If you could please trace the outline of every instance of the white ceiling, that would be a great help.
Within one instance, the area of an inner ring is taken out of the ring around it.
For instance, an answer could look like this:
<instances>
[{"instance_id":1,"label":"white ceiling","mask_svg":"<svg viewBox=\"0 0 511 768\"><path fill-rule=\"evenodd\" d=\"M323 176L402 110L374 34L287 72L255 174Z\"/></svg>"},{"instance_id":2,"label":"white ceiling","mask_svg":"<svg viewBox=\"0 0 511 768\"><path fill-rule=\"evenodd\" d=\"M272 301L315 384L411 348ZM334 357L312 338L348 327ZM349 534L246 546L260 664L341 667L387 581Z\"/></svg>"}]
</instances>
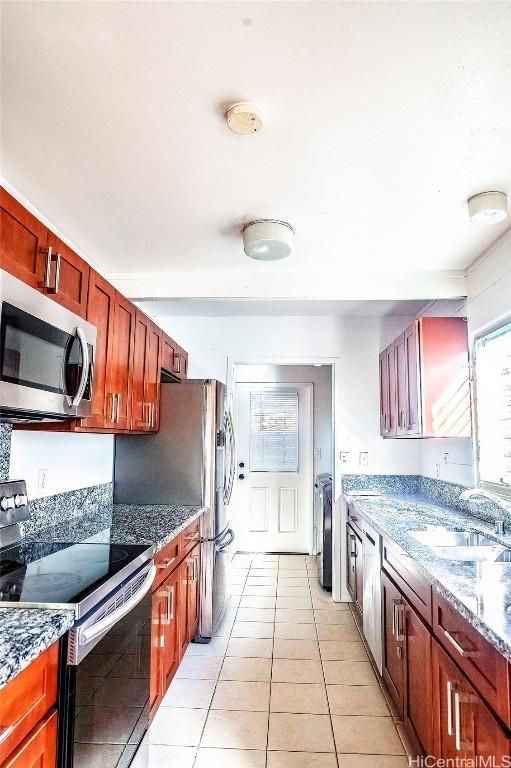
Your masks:
<instances>
[{"instance_id":1,"label":"white ceiling","mask_svg":"<svg viewBox=\"0 0 511 768\"><path fill-rule=\"evenodd\" d=\"M229 300L215 299L175 299L173 300L145 300L139 303L152 317L168 317L172 316L185 317L195 316L202 317L239 316L343 316L372 317L405 316L417 316L427 306L425 301L399 301L377 300L369 301L302 300L260 299L255 300L233 299Z\"/></svg>"},{"instance_id":2,"label":"white ceiling","mask_svg":"<svg viewBox=\"0 0 511 768\"><path fill-rule=\"evenodd\" d=\"M312 276L329 283L331 298L343 298L345 287L371 277L378 298L379 275L407 271L407 295L422 295L416 271L459 270L468 266L506 227L477 228L469 223L464 200L480 190L498 189L511 193L511 3L507 2L78 2L6 2L2 10L2 173L5 179L63 232L102 272L127 281L132 295L152 296L157 281L160 296L221 295L228 277L230 295L267 295L272 289L259 286L276 276L294 296L311 296ZM290 259L277 265L259 265L244 257L239 232L241 223L259 216L287 219L296 227L296 247ZM264 112L263 133L243 138L229 132L222 117L226 104L239 99L254 100Z\"/></svg>"}]
</instances>

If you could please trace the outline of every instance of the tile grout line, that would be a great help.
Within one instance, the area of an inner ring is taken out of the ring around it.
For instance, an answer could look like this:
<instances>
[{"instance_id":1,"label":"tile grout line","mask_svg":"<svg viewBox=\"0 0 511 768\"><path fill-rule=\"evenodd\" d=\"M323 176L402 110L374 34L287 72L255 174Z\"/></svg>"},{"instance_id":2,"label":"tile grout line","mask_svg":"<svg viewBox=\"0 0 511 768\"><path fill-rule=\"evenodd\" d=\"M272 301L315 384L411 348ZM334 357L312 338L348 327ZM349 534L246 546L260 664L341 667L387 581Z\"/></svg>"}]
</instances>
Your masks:
<instances>
[{"instance_id":1,"label":"tile grout line","mask_svg":"<svg viewBox=\"0 0 511 768\"><path fill-rule=\"evenodd\" d=\"M339 768L339 762L337 752L334 730L330 705L328 694L322 655L321 653L319 637L317 627L316 616L313 608L314 625L318 647L320 661L324 684L325 694L328 709L329 719L334 749L335 763L338 768ZM312 593L310 580L308 577L308 582L311 601L312 603Z\"/></svg>"},{"instance_id":2,"label":"tile grout line","mask_svg":"<svg viewBox=\"0 0 511 768\"><path fill-rule=\"evenodd\" d=\"M228 635L226 648L222 657L222 661L220 667L215 683L212 696L211 697L204 722L196 749L195 757L192 766L192 768L196 766L198 755L201 745L204 733L211 711L212 704L220 679L221 672L225 661L228 646L232 635L232 631L239 609L239 604L238 604L233 622ZM243 589L242 594L243 594L251 565L251 562L243 585Z\"/></svg>"}]
</instances>

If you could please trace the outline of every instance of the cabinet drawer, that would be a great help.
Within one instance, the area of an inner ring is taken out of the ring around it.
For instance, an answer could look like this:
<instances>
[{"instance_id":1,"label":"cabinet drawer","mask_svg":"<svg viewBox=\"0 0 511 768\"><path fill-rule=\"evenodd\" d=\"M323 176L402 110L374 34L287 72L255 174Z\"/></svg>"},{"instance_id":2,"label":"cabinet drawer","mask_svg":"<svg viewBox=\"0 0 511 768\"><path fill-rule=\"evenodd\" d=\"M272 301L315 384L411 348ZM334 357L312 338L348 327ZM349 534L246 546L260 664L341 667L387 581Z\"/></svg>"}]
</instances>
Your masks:
<instances>
[{"instance_id":1,"label":"cabinet drawer","mask_svg":"<svg viewBox=\"0 0 511 768\"><path fill-rule=\"evenodd\" d=\"M431 585L414 565L412 558L396 546L391 546L384 538L382 557L382 567L393 579L413 606L428 623L432 623L432 589Z\"/></svg>"},{"instance_id":2,"label":"cabinet drawer","mask_svg":"<svg viewBox=\"0 0 511 768\"><path fill-rule=\"evenodd\" d=\"M55 703L57 694L58 642L45 651L3 688L0 692L0 764L16 748L38 722Z\"/></svg>"},{"instance_id":3,"label":"cabinet drawer","mask_svg":"<svg viewBox=\"0 0 511 768\"><path fill-rule=\"evenodd\" d=\"M511 666L505 657L500 654L447 600L434 589L433 594L433 630L438 639L465 674L476 689L507 727L511 727Z\"/></svg>"},{"instance_id":4,"label":"cabinet drawer","mask_svg":"<svg viewBox=\"0 0 511 768\"><path fill-rule=\"evenodd\" d=\"M183 555L187 553L199 542L200 538L200 517L192 523L183 531L181 535L182 547L182 553Z\"/></svg>"},{"instance_id":5,"label":"cabinet drawer","mask_svg":"<svg viewBox=\"0 0 511 768\"><path fill-rule=\"evenodd\" d=\"M350 506L348 506L347 514L349 523L362 540L363 539L362 520L355 510Z\"/></svg>"},{"instance_id":6,"label":"cabinet drawer","mask_svg":"<svg viewBox=\"0 0 511 768\"><path fill-rule=\"evenodd\" d=\"M57 746L57 712L53 709L44 719L40 721L19 746L9 757L6 761L1 763L1 768L56 768Z\"/></svg>"},{"instance_id":7,"label":"cabinet drawer","mask_svg":"<svg viewBox=\"0 0 511 768\"><path fill-rule=\"evenodd\" d=\"M179 563L181 551L181 535L179 535L154 555L154 560L157 571L155 579L153 583L153 591L168 577Z\"/></svg>"}]
</instances>

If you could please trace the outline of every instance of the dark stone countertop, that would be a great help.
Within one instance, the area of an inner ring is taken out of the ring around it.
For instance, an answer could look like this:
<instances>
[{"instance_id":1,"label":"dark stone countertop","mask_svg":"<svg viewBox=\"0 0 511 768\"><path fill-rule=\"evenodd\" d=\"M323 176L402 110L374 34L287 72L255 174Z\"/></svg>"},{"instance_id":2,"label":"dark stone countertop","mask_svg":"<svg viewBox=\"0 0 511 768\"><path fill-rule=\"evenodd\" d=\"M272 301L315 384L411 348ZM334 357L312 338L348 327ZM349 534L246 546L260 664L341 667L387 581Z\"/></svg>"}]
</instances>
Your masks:
<instances>
[{"instance_id":1,"label":"dark stone countertop","mask_svg":"<svg viewBox=\"0 0 511 768\"><path fill-rule=\"evenodd\" d=\"M191 523L208 509L204 507L185 505L114 505L89 519L85 517L72 518L67 523L44 530L33 531L25 540L43 542L70 542L93 541L98 543L153 544L156 552L161 549ZM74 624L74 614L72 610L0 608L0 686L4 685L68 630Z\"/></svg>"},{"instance_id":2,"label":"dark stone countertop","mask_svg":"<svg viewBox=\"0 0 511 768\"><path fill-rule=\"evenodd\" d=\"M420 543L410 535L411 531L425 530L429 526L440 526L452 530L469 530L482 533L511 548L511 539L495 535L492 525L471 515L434 502L428 497L417 494L398 493L363 497L361 489L355 493L345 493L345 498L353 508L383 535L396 543L413 559L436 590L442 595L496 648L511 661L511 562L465 561L440 558L430 547Z\"/></svg>"}]
</instances>

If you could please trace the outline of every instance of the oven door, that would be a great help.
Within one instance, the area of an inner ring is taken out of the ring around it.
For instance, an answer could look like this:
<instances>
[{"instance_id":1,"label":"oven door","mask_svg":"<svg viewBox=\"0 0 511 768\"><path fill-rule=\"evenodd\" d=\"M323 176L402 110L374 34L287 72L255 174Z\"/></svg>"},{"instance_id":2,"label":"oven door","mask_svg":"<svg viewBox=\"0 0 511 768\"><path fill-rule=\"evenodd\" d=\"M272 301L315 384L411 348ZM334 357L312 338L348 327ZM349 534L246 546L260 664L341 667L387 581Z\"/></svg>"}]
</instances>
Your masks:
<instances>
[{"instance_id":1,"label":"oven door","mask_svg":"<svg viewBox=\"0 0 511 768\"><path fill-rule=\"evenodd\" d=\"M151 561L136 573L128 584L108 598L67 635L67 654L63 653L64 661L61 672L59 768L126 768L131 764L149 723L151 616L151 587L156 571Z\"/></svg>"},{"instance_id":2,"label":"oven door","mask_svg":"<svg viewBox=\"0 0 511 768\"><path fill-rule=\"evenodd\" d=\"M38 292L2 272L3 299L1 307L0 344L0 412L3 417L18 420L61 419L87 415L91 412L92 398L92 373L96 329ZM9 289L14 281L21 286L19 298L11 297Z\"/></svg>"}]
</instances>

